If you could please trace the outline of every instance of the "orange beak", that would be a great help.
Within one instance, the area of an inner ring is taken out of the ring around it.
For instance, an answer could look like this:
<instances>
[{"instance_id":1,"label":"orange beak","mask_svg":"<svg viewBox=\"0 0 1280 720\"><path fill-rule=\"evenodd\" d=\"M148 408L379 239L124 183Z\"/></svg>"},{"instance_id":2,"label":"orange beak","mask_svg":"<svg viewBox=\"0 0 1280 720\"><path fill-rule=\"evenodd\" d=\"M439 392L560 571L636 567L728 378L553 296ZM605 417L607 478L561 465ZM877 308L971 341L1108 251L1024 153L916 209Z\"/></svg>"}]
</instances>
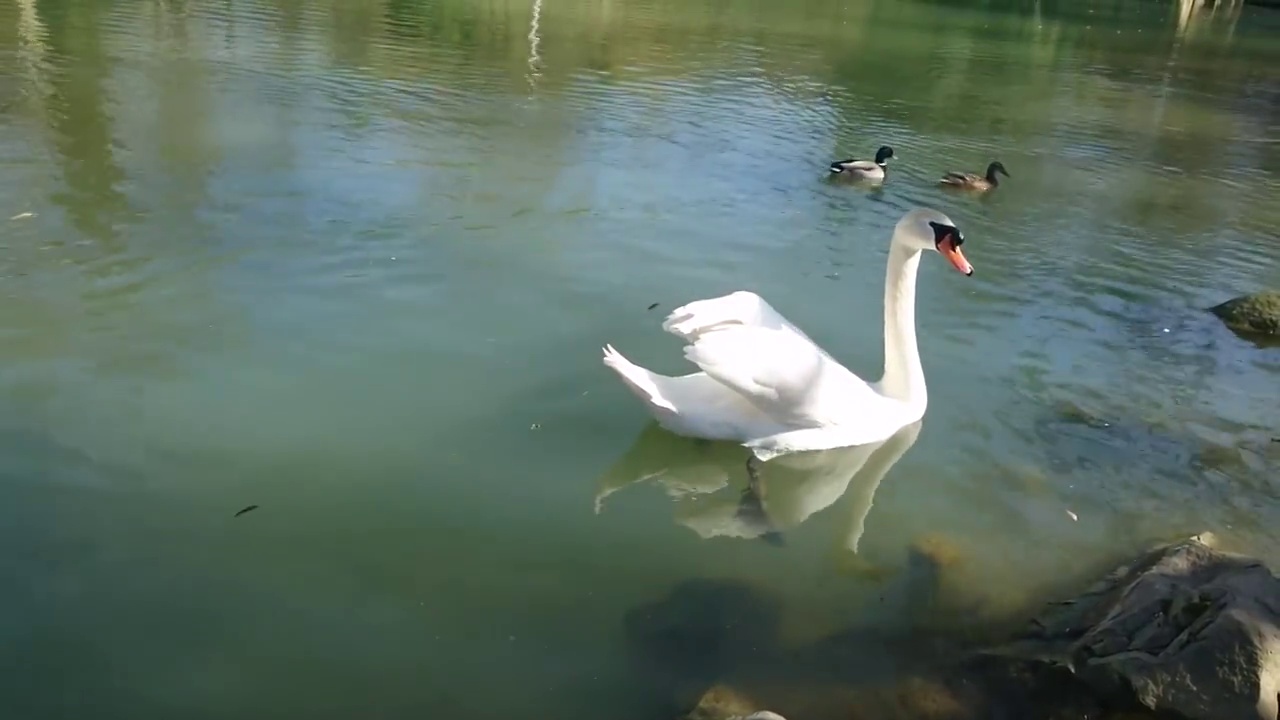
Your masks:
<instances>
[{"instance_id":1,"label":"orange beak","mask_svg":"<svg viewBox=\"0 0 1280 720\"><path fill-rule=\"evenodd\" d=\"M959 247L956 246L952 237L948 236L942 242L938 244L938 251L960 272L967 276L971 276L974 272L972 265L967 261Z\"/></svg>"}]
</instances>

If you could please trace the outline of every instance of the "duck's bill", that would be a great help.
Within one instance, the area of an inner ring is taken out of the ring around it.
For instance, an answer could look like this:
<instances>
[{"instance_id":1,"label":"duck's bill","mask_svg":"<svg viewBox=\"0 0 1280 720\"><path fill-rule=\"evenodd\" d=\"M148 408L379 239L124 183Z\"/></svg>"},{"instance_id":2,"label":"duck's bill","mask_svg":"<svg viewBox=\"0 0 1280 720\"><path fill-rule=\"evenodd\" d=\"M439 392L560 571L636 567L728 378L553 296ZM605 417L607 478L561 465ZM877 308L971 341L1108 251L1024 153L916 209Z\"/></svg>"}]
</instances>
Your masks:
<instances>
[{"instance_id":1,"label":"duck's bill","mask_svg":"<svg viewBox=\"0 0 1280 720\"><path fill-rule=\"evenodd\" d=\"M974 268L967 260L958 246L956 246L951 238L947 238L943 242L939 244L938 250L958 271L967 276L971 276L974 272Z\"/></svg>"}]
</instances>

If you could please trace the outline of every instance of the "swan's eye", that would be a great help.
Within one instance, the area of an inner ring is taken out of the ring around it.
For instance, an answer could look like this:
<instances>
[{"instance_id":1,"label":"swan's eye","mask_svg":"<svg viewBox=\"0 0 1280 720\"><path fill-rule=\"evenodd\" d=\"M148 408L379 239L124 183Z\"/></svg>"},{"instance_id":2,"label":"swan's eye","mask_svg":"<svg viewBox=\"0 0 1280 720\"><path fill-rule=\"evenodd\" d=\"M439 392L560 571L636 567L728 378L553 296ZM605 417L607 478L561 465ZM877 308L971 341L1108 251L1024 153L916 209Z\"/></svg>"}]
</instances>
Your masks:
<instances>
[{"instance_id":1,"label":"swan's eye","mask_svg":"<svg viewBox=\"0 0 1280 720\"><path fill-rule=\"evenodd\" d=\"M963 245L964 239L960 231L955 226L930 221L929 224L934 233L935 239L935 246L940 246L944 240L951 239L956 247Z\"/></svg>"}]
</instances>

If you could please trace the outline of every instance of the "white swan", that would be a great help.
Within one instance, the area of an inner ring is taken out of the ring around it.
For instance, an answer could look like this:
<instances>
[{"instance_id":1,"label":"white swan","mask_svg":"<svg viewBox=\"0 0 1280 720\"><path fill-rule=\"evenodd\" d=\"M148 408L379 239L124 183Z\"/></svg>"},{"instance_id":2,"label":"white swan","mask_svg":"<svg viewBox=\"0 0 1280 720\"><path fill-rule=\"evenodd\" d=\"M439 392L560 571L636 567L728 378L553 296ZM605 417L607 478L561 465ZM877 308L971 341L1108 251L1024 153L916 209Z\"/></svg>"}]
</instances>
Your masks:
<instances>
[{"instance_id":1,"label":"white swan","mask_svg":"<svg viewBox=\"0 0 1280 720\"><path fill-rule=\"evenodd\" d=\"M888 258L884 306L884 376L870 385L842 366L756 294L746 291L694 302L675 309L663 323L663 329L687 341L683 355L702 371L671 378L634 365L608 344L604 349L604 364L614 370L664 428L683 436L742 443L762 462L782 453L835 448L883 441L903 427L922 418L927 404L927 392L915 334L915 288L920 255L924 250L938 250L958 271L971 276L974 270L961 252L964 236L945 214L921 207L907 212L894 227Z\"/></svg>"}]
</instances>

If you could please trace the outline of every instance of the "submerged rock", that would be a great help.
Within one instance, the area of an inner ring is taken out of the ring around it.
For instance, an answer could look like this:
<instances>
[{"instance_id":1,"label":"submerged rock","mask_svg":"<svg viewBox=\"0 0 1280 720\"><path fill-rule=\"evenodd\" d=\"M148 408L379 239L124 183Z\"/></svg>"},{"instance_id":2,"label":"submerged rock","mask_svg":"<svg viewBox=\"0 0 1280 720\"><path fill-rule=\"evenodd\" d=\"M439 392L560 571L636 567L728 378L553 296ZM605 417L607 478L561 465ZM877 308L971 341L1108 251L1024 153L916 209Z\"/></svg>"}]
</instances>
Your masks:
<instances>
[{"instance_id":1,"label":"submerged rock","mask_svg":"<svg viewBox=\"0 0 1280 720\"><path fill-rule=\"evenodd\" d=\"M1207 534L1153 550L1130 565L1121 567L1082 596L1052 606L1020 639L998 651L1070 669L1099 696L1119 702L1135 701L1152 710L1191 720L1275 720L1280 713L1280 579L1259 561L1213 549L1213 537Z\"/></svg>"},{"instance_id":2,"label":"submerged rock","mask_svg":"<svg viewBox=\"0 0 1280 720\"><path fill-rule=\"evenodd\" d=\"M959 547L954 540L940 533L932 532L915 539L909 548L909 552L915 557L935 567L940 571L956 567L962 563L965 554Z\"/></svg>"},{"instance_id":3,"label":"submerged rock","mask_svg":"<svg viewBox=\"0 0 1280 720\"><path fill-rule=\"evenodd\" d=\"M1244 334L1280 336L1280 291L1265 291L1259 293L1238 297L1208 309L1232 330Z\"/></svg>"},{"instance_id":4,"label":"submerged rock","mask_svg":"<svg viewBox=\"0 0 1280 720\"><path fill-rule=\"evenodd\" d=\"M935 679L911 677L893 686L869 691L850 710L850 720L959 720L976 717L976 711L968 698L959 697L948 685Z\"/></svg>"},{"instance_id":5,"label":"submerged rock","mask_svg":"<svg viewBox=\"0 0 1280 720\"><path fill-rule=\"evenodd\" d=\"M651 685L653 694L673 699L676 708L689 708L706 688L730 675L741 665L763 662L780 654L778 639L781 611L781 601L741 581L698 578L680 582L667 596L630 609L624 617L624 630L634 671Z\"/></svg>"},{"instance_id":6,"label":"submerged rock","mask_svg":"<svg viewBox=\"0 0 1280 720\"><path fill-rule=\"evenodd\" d=\"M892 686L868 689L841 720L988 720L1004 718L1023 720L1137 720L1150 714L1127 714L1124 709L1109 708L1092 696L1087 687L1063 668L1005 658L973 657L933 675L910 677Z\"/></svg>"},{"instance_id":7,"label":"submerged rock","mask_svg":"<svg viewBox=\"0 0 1280 720\"><path fill-rule=\"evenodd\" d=\"M897 666L889 683L868 682L867 669L839 660L839 647L866 653L869 636L853 631L823 640L816 656L837 670L836 677L802 661L806 653L790 653L791 665L816 684L807 687L770 672L746 685L770 706L803 720L984 720L998 717L1022 720L1134 720L1142 718L1189 720L1278 720L1280 710L1280 579L1258 560L1215 549L1213 535L1205 534L1150 550L1070 600L1053 602L1011 641L992 647L991 637L974 645L969 632L953 631L951 635L970 636L963 647L928 646L947 634L941 630L900 639L915 642L932 660L925 665ZM722 685L713 685L694 706L687 720L773 720L753 698ZM933 538L912 549L939 572L959 561L950 544ZM882 637L876 646L882 664L892 664L894 642Z\"/></svg>"},{"instance_id":8,"label":"submerged rock","mask_svg":"<svg viewBox=\"0 0 1280 720\"><path fill-rule=\"evenodd\" d=\"M685 716L685 720L786 720L782 716L770 711L760 709L757 703L733 688L723 685L715 685L704 693L693 710Z\"/></svg>"},{"instance_id":9,"label":"submerged rock","mask_svg":"<svg viewBox=\"0 0 1280 720\"><path fill-rule=\"evenodd\" d=\"M908 548L908 581L906 603L909 615L917 626L923 628L956 628L956 617L976 611L986 598L980 599L971 592L962 575L965 554L952 539L935 532L916 538Z\"/></svg>"},{"instance_id":10,"label":"submerged rock","mask_svg":"<svg viewBox=\"0 0 1280 720\"><path fill-rule=\"evenodd\" d=\"M1094 412L1085 408L1071 400L1063 400L1055 403L1053 410L1059 420L1066 423L1100 429L1110 428L1112 423Z\"/></svg>"}]
</instances>

